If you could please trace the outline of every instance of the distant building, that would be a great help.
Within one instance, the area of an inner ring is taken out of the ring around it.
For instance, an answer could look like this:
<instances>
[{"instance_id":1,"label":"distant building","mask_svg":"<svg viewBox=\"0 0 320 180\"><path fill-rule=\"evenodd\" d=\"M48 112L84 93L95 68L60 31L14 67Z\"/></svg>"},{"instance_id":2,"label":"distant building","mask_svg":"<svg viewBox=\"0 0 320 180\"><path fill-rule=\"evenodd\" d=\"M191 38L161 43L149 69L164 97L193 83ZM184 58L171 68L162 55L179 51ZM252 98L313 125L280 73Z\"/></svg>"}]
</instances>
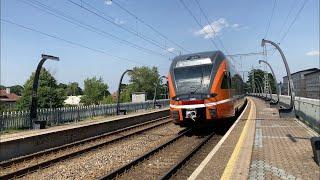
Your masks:
<instances>
[{"instance_id":1,"label":"distant building","mask_svg":"<svg viewBox=\"0 0 320 180\"><path fill-rule=\"evenodd\" d=\"M283 84L282 82L278 83L277 84L277 85L279 92L280 95L283 94L284 89Z\"/></svg>"},{"instance_id":2,"label":"distant building","mask_svg":"<svg viewBox=\"0 0 320 180\"><path fill-rule=\"evenodd\" d=\"M296 72L292 74L291 74L294 86L296 96L305 97L315 98L320 91L319 87L320 81L319 76L319 72L320 70L317 68L310 68L312 69L308 69ZM289 87L287 75L283 77L282 94L284 95L288 95L288 87ZM312 94L310 94L311 92L312 90ZM319 99L319 95L318 98L316 99Z\"/></svg>"},{"instance_id":3,"label":"distant building","mask_svg":"<svg viewBox=\"0 0 320 180\"><path fill-rule=\"evenodd\" d=\"M69 105L79 106L80 105L81 95L77 96L68 96L66 100L65 99L64 104Z\"/></svg>"},{"instance_id":4,"label":"distant building","mask_svg":"<svg viewBox=\"0 0 320 180\"><path fill-rule=\"evenodd\" d=\"M319 70L303 75L305 76L306 92L306 97L316 99L320 99L320 69L317 69Z\"/></svg>"},{"instance_id":5,"label":"distant building","mask_svg":"<svg viewBox=\"0 0 320 180\"><path fill-rule=\"evenodd\" d=\"M145 102L146 100L146 93L144 92L133 92L132 95L132 102Z\"/></svg>"},{"instance_id":6,"label":"distant building","mask_svg":"<svg viewBox=\"0 0 320 180\"><path fill-rule=\"evenodd\" d=\"M7 107L13 107L15 104L20 98L21 97L15 94L16 93L11 93L10 90L10 88L6 88L6 90L0 90L0 103L6 106Z\"/></svg>"}]
</instances>

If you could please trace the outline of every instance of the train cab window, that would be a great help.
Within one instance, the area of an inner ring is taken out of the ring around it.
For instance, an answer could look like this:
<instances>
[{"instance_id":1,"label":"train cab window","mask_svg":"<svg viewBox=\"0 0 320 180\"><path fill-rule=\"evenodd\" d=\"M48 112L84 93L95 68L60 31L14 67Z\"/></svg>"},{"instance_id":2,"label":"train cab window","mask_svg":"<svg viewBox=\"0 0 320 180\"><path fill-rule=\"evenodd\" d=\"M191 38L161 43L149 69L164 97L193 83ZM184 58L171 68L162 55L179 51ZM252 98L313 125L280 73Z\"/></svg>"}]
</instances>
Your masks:
<instances>
[{"instance_id":1,"label":"train cab window","mask_svg":"<svg viewBox=\"0 0 320 180\"><path fill-rule=\"evenodd\" d=\"M221 89L229 89L230 81L230 77L229 79L227 75L224 75L222 81L221 85Z\"/></svg>"}]
</instances>

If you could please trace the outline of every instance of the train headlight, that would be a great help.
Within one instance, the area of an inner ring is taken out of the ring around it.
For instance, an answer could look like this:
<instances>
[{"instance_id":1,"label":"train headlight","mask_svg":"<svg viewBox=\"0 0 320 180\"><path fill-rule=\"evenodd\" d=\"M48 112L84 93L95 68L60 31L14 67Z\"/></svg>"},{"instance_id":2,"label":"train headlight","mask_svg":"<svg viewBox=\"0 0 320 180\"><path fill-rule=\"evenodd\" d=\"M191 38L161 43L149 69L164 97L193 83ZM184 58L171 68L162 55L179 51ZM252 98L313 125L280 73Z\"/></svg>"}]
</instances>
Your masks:
<instances>
[{"instance_id":1,"label":"train headlight","mask_svg":"<svg viewBox=\"0 0 320 180\"><path fill-rule=\"evenodd\" d=\"M217 94L215 93L210 93L212 94L208 94L207 97L207 98L211 98L217 96Z\"/></svg>"},{"instance_id":2,"label":"train headlight","mask_svg":"<svg viewBox=\"0 0 320 180\"><path fill-rule=\"evenodd\" d=\"M211 117L214 118L218 117L217 116L217 110L215 109L209 109Z\"/></svg>"}]
</instances>

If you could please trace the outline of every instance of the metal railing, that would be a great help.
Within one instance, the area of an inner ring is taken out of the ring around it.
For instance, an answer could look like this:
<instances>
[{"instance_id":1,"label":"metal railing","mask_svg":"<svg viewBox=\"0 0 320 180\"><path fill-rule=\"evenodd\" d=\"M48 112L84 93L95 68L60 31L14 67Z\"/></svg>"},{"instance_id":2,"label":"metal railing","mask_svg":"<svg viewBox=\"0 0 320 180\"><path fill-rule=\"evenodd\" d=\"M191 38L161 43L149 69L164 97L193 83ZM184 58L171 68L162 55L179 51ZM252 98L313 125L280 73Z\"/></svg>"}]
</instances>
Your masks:
<instances>
[{"instance_id":1,"label":"metal railing","mask_svg":"<svg viewBox=\"0 0 320 180\"><path fill-rule=\"evenodd\" d=\"M295 114L299 119L300 120L311 128L318 133L320 133L320 99L315 99L300 97L295 97L294 103L295 113ZM290 104L290 96L280 95L280 105L285 106L289 106ZM264 94L251 93L251 95L259 96L264 96ZM272 94L272 99L277 99L277 95L276 94Z\"/></svg>"},{"instance_id":2,"label":"metal railing","mask_svg":"<svg viewBox=\"0 0 320 180\"><path fill-rule=\"evenodd\" d=\"M116 110L117 104L107 104L103 105L95 105L87 106L67 107L60 108L42 109L38 109L38 120L46 121L48 126L54 126L68 123L77 122L85 119L94 117L99 116L109 116L116 115ZM6 112L0 113L0 132L5 130L12 129L21 129L30 127L30 111L12 111L10 112ZM154 102L150 100L145 102L137 103L120 103L120 109L124 110L129 113L130 112L135 112L141 110L154 109ZM165 99L161 100L157 100L157 105L163 107L169 106L169 100Z\"/></svg>"}]
</instances>

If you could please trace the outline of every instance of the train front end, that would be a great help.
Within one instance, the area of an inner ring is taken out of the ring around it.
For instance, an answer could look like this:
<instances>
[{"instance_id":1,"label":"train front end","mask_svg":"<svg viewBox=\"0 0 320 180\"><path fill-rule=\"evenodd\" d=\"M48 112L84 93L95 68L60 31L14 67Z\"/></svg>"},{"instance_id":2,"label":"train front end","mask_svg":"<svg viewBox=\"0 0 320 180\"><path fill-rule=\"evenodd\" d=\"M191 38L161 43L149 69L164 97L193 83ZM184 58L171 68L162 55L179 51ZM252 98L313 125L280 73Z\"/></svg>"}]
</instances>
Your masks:
<instances>
[{"instance_id":1,"label":"train front end","mask_svg":"<svg viewBox=\"0 0 320 180\"><path fill-rule=\"evenodd\" d=\"M221 76L225 75L217 72L220 71L225 71L227 67L225 62L225 56L219 51L215 51L213 52L207 52L177 56L172 62L168 76L170 99L170 112L174 123L182 126L186 126L196 122L200 123L203 122L208 122L213 120L219 118L218 109L219 108L216 104L217 101L229 98L228 93L221 91L215 87L217 83L222 78L216 77L217 75ZM227 108L228 104L224 104L222 108Z\"/></svg>"}]
</instances>

